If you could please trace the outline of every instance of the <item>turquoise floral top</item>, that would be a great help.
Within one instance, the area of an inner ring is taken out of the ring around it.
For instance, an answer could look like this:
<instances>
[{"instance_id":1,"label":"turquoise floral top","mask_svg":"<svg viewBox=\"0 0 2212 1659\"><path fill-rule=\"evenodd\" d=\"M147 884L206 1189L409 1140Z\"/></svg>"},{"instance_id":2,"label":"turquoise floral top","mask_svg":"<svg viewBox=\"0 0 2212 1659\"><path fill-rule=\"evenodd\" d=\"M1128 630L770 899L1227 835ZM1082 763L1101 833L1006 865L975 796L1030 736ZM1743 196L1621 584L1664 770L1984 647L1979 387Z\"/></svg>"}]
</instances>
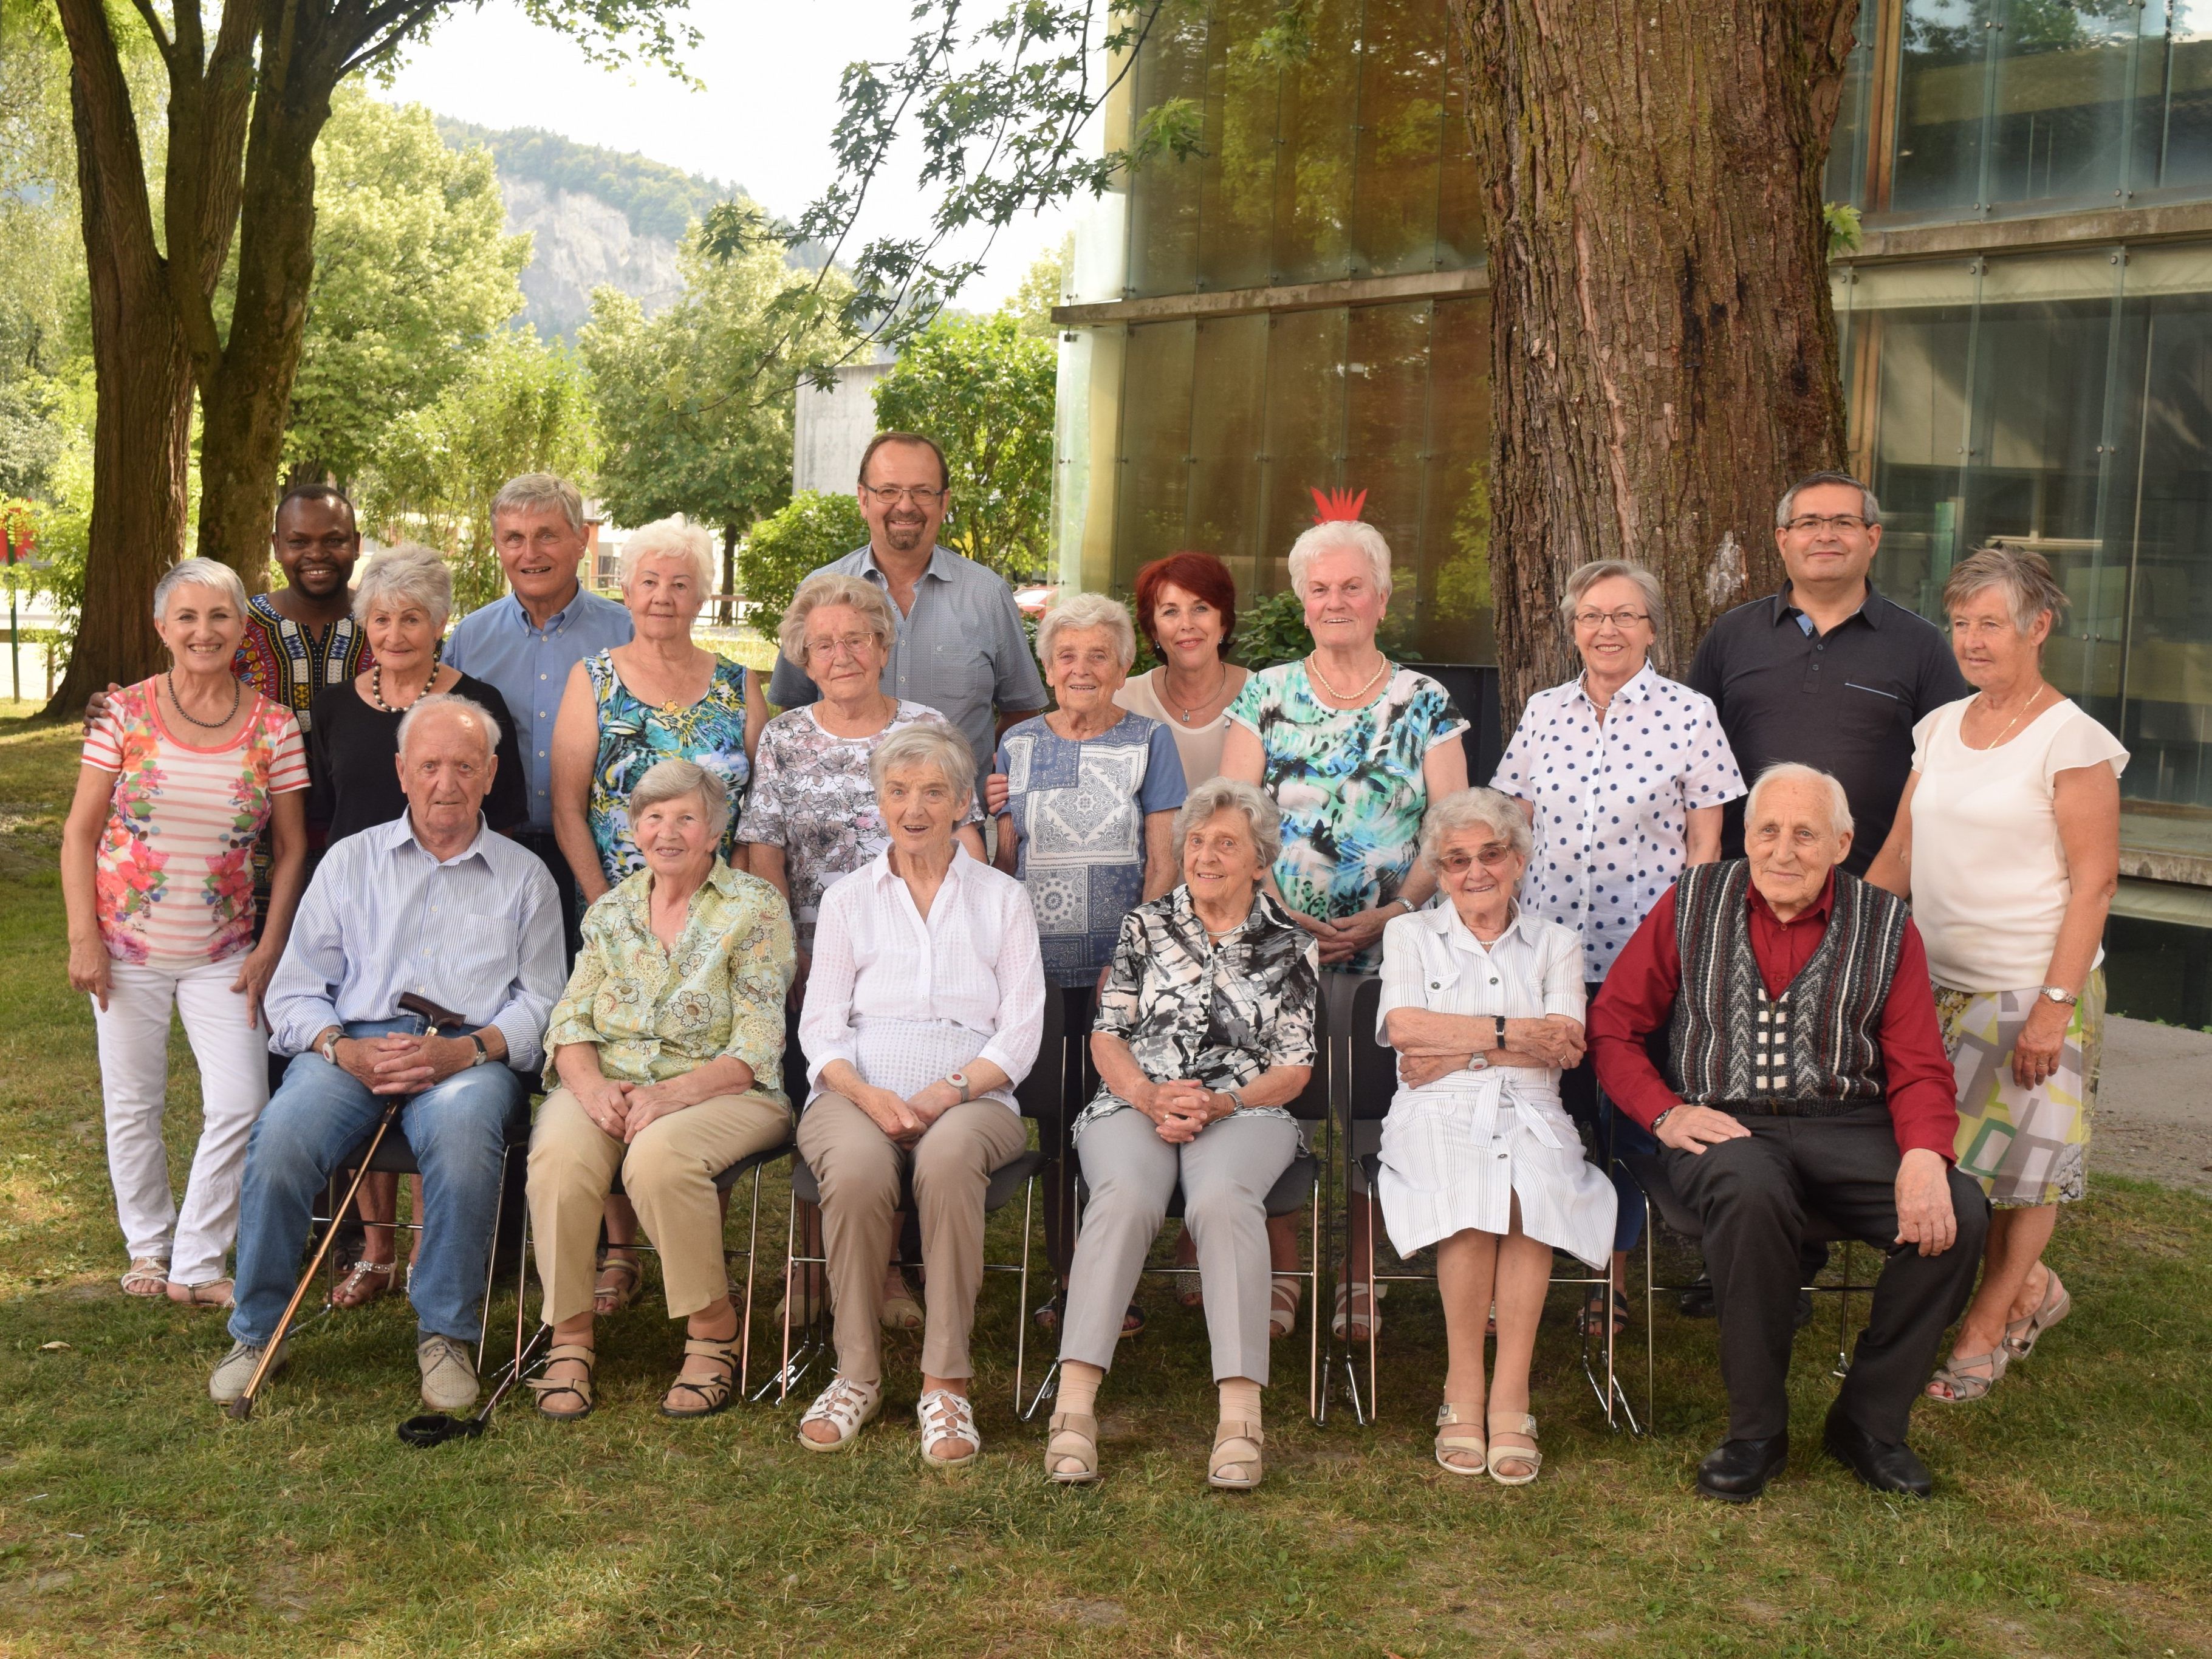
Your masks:
<instances>
[{"instance_id":1,"label":"turquoise floral top","mask_svg":"<svg viewBox=\"0 0 2212 1659\"><path fill-rule=\"evenodd\" d=\"M546 1036L546 1087L557 1087L555 1052L561 1046L589 1042L599 1047L601 1070L611 1079L640 1085L665 1081L726 1055L751 1067L757 1092L788 1106L781 1088L786 997L794 975L794 943L789 913L781 895L765 881L733 870L719 858L690 902L686 927L672 950L652 930L649 906L652 875L644 870L621 881L591 907L581 925L581 944L571 977L550 1018Z\"/></svg>"},{"instance_id":2,"label":"turquoise floral top","mask_svg":"<svg viewBox=\"0 0 2212 1659\"><path fill-rule=\"evenodd\" d=\"M1403 666L1395 667L1381 696L1364 708L1340 711L1317 701L1303 661L1254 673L1227 711L1227 718L1257 735L1264 754L1261 785L1282 812L1282 850L1273 871L1288 906L1316 919L1334 921L1394 901L1412 870L1429 798L1421 766L1428 751L1469 729L1441 684ZM1353 972L1376 972L1381 958L1378 947L1346 965Z\"/></svg>"},{"instance_id":3,"label":"turquoise floral top","mask_svg":"<svg viewBox=\"0 0 2212 1659\"><path fill-rule=\"evenodd\" d=\"M720 775L728 790L732 818L720 850L726 858L733 854L740 801L750 771L744 744L746 711L744 672L740 665L720 659L705 696L683 708L646 704L624 686L608 652L603 651L585 660L597 708L599 743L589 802L589 822L605 875L613 884L646 867L632 837L627 805L629 795L651 766L669 757L689 760Z\"/></svg>"}]
</instances>

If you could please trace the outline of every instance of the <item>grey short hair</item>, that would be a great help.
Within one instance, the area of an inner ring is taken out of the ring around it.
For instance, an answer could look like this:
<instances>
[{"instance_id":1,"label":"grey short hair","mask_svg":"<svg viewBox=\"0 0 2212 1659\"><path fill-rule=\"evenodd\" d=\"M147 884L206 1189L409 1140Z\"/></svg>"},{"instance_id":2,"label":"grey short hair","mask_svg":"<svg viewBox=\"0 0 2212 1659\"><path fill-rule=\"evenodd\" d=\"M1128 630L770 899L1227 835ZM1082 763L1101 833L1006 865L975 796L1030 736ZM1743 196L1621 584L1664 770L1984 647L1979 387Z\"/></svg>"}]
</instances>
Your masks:
<instances>
[{"instance_id":1,"label":"grey short hair","mask_svg":"<svg viewBox=\"0 0 2212 1659\"><path fill-rule=\"evenodd\" d=\"M586 526L582 495L574 484L551 473L523 474L506 483L493 497L489 511L494 525L503 514L559 509L573 530L581 535Z\"/></svg>"},{"instance_id":2,"label":"grey short hair","mask_svg":"<svg viewBox=\"0 0 2212 1659\"><path fill-rule=\"evenodd\" d=\"M703 599L715 592L714 539L706 528L672 516L651 522L629 533L623 542L618 562L618 586L627 593L640 566L649 557L684 558L690 562Z\"/></svg>"},{"instance_id":3,"label":"grey short hair","mask_svg":"<svg viewBox=\"0 0 2212 1659\"><path fill-rule=\"evenodd\" d=\"M1372 526L1359 520L1338 520L1318 523L1304 531L1292 544L1288 556L1288 569L1293 592L1301 591L1312 562L1322 552L1338 550L1355 550L1366 559L1377 586L1386 598L1392 591L1391 554L1386 539Z\"/></svg>"},{"instance_id":4,"label":"grey short hair","mask_svg":"<svg viewBox=\"0 0 2212 1659\"><path fill-rule=\"evenodd\" d=\"M1036 630L1036 652L1040 663L1049 663L1058 635L1064 630L1105 629L1112 640L1124 672L1133 664L1136 651L1135 633L1127 609L1121 602L1100 593L1076 593L1061 598L1041 619Z\"/></svg>"},{"instance_id":5,"label":"grey short hair","mask_svg":"<svg viewBox=\"0 0 2212 1659\"><path fill-rule=\"evenodd\" d=\"M897 623L889 599L882 589L860 577L836 572L821 572L801 581L777 630L778 645L784 657L802 670L808 665L805 629L812 613L820 608L848 607L860 616L887 654L896 642Z\"/></svg>"},{"instance_id":6,"label":"grey short hair","mask_svg":"<svg viewBox=\"0 0 2212 1659\"><path fill-rule=\"evenodd\" d=\"M1603 580L1619 579L1629 580L1640 593L1655 630L1663 631L1664 605L1662 590L1655 574L1642 566L1623 560L1605 559L1586 562L1567 578L1559 606L1562 621L1571 627L1574 615L1589 589Z\"/></svg>"},{"instance_id":7,"label":"grey short hair","mask_svg":"<svg viewBox=\"0 0 2212 1659\"><path fill-rule=\"evenodd\" d=\"M1173 822L1173 835L1178 851L1194 830L1223 811L1240 811L1245 815L1263 872L1278 860L1281 849L1281 814L1274 801L1255 786L1239 780L1215 776L1189 790Z\"/></svg>"},{"instance_id":8,"label":"grey short hair","mask_svg":"<svg viewBox=\"0 0 2212 1659\"><path fill-rule=\"evenodd\" d=\"M481 702L457 693L434 693L420 696L401 717L398 732L397 752L404 757L411 733L422 717L444 710L473 718L483 737L486 761L495 760L501 735L498 722Z\"/></svg>"},{"instance_id":9,"label":"grey short hair","mask_svg":"<svg viewBox=\"0 0 2212 1659\"><path fill-rule=\"evenodd\" d=\"M719 844L732 815L727 786L719 775L689 760L673 757L658 762L647 770L628 798L627 808L633 828L644 810L656 805L692 794L699 795L706 809L714 842Z\"/></svg>"},{"instance_id":10,"label":"grey short hair","mask_svg":"<svg viewBox=\"0 0 2212 1659\"><path fill-rule=\"evenodd\" d=\"M1759 797L1768 787L1777 782L1793 781L1816 782L1825 787L1830 799L1832 830L1839 836L1850 832L1855 825L1845 787L1832 775L1802 763L1783 762L1769 766L1753 781L1746 798L1744 816L1747 835L1756 818Z\"/></svg>"},{"instance_id":11,"label":"grey short hair","mask_svg":"<svg viewBox=\"0 0 2212 1659\"><path fill-rule=\"evenodd\" d=\"M1881 521L1881 506L1874 492L1852 475L1839 471L1826 470L1809 473L1795 481L1782 495L1777 507L1775 522L1778 528L1784 527L1794 514L1796 498L1803 489L1822 486L1840 486L1858 489L1862 499L1861 515L1869 526L1879 526Z\"/></svg>"},{"instance_id":12,"label":"grey short hair","mask_svg":"<svg viewBox=\"0 0 2212 1659\"><path fill-rule=\"evenodd\" d=\"M885 780L892 770L919 766L933 769L952 787L961 808L973 799L975 783L975 763L973 751L963 734L947 722L921 720L896 730L874 746L870 757L870 778L872 789L880 796Z\"/></svg>"},{"instance_id":13,"label":"grey short hair","mask_svg":"<svg viewBox=\"0 0 2212 1659\"><path fill-rule=\"evenodd\" d=\"M2025 635L2033 627L2038 616L2048 611L2055 627L2070 604L2069 597L2054 579L2048 562L2039 552L2000 545L1976 549L1954 568L1942 589L1942 607L1946 617L1973 595L1992 586L2004 588L2017 631Z\"/></svg>"},{"instance_id":14,"label":"grey short hair","mask_svg":"<svg viewBox=\"0 0 2212 1659\"><path fill-rule=\"evenodd\" d=\"M234 569L218 561L196 556L181 560L165 571L155 585L152 600L153 615L157 623L164 619L167 600L177 588L189 584L214 589L233 603L242 622L247 605L247 597L241 580Z\"/></svg>"},{"instance_id":15,"label":"grey short hair","mask_svg":"<svg viewBox=\"0 0 2212 1659\"><path fill-rule=\"evenodd\" d=\"M452 611L453 580L450 568L438 553L419 544L404 543L381 551L372 559L357 584L350 606L355 621L364 623L378 605L419 605L433 615L436 629L441 634Z\"/></svg>"},{"instance_id":16,"label":"grey short hair","mask_svg":"<svg viewBox=\"0 0 2212 1659\"><path fill-rule=\"evenodd\" d=\"M1433 866L1442 847L1453 836L1473 828L1486 829L1524 860L1533 855L1534 840L1528 818L1516 799L1487 787L1474 787L1454 792L1432 803L1425 817L1419 836L1419 854Z\"/></svg>"}]
</instances>

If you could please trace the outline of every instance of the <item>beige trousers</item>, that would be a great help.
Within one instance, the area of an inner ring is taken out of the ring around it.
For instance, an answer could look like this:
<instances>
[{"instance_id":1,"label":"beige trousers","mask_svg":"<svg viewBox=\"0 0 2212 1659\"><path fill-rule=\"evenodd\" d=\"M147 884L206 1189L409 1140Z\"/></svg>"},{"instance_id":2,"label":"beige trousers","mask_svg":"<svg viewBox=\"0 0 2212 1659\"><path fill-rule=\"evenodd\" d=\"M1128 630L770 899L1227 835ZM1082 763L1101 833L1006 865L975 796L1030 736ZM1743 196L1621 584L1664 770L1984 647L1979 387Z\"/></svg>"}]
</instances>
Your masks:
<instances>
[{"instance_id":1,"label":"beige trousers","mask_svg":"<svg viewBox=\"0 0 2212 1659\"><path fill-rule=\"evenodd\" d=\"M545 1323L555 1324L591 1310L603 1206L617 1171L645 1234L659 1253L669 1317L686 1318L726 1296L722 1213L714 1177L746 1156L779 1146L789 1135L789 1109L756 1093L720 1095L653 1121L628 1146L592 1122L576 1097L563 1086L546 1097L535 1121L528 1156L528 1194Z\"/></svg>"},{"instance_id":2,"label":"beige trousers","mask_svg":"<svg viewBox=\"0 0 2212 1659\"><path fill-rule=\"evenodd\" d=\"M800 1118L797 1145L819 1185L839 1376L855 1381L880 1381L880 1320L884 1284L905 1163L911 1158L913 1194L922 1243L926 1323L921 1368L927 1376L958 1379L970 1376L969 1334L983 1269L984 1199L991 1172L1022 1154L1028 1144L1026 1122L1002 1102L986 1098L952 1107L935 1121L910 1151L895 1144L864 1110L844 1096L818 1095Z\"/></svg>"}]
</instances>

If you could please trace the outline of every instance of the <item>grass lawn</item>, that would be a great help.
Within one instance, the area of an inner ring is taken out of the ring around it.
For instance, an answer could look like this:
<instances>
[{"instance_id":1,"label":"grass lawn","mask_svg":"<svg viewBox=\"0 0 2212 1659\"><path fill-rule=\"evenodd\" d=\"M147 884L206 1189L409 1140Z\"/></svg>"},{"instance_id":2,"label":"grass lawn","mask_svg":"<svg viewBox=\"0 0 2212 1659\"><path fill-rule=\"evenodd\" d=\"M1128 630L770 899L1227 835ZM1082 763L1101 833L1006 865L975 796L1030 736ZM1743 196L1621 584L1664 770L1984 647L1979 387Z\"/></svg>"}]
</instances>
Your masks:
<instances>
[{"instance_id":1,"label":"grass lawn","mask_svg":"<svg viewBox=\"0 0 2212 1659\"><path fill-rule=\"evenodd\" d=\"M2203 1369L2212 1342L2212 1203L2114 1180L2066 1213L2053 1251L2079 1310L1984 1405L1920 1408L1915 1437L1941 1483L1931 1504L1883 1501L1816 1455L1833 1350L1808 1332L1795 1376L1794 1468L1761 1504L1738 1510L1695 1500L1689 1477L1723 1423L1710 1326L1662 1310L1656 1431L1643 1440L1607 1432L1578 1374L1563 1292L1540 1340L1536 1399L1548 1462L1537 1485L1516 1492L1444 1474L1428 1450L1443 1348L1434 1301L1404 1285L1386 1304L1382 1422L1312 1429L1301 1412L1304 1331L1279 1347L1265 1487L1249 1497L1209 1492L1201 1476L1212 1410L1200 1318L1148 1281L1149 1332L1127 1346L1102 1398L1108 1480L1095 1491L1055 1491L1041 1479L1041 1430L1010 1413L1013 1287L994 1276L978 1327L985 1459L964 1476L935 1477L915 1467L914 1341L895 1347L886 1417L848 1457L811 1456L793 1443L798 1401L678 1425L653 1410L679 1349L678 1332L647 1307L601 1326L601 1408L587 1423L560 1427L507 1408L484 1441L413 1452L392 1433L416 1403L409 1317L395 1299L317 1328L250 1425L222 1419L204 1398L205 1372L227 1343L219 1319L123 1298L88 1007L67 990L55 850L76 752L70 732L0 720L0 1653L683 1655L728 1653L1530 1655L2181 1655L2212 1652L2212 1454ZM182 1036L173 1046L172 1162L180 1189L198 1111Z\"/></svg>"}]
</instances>

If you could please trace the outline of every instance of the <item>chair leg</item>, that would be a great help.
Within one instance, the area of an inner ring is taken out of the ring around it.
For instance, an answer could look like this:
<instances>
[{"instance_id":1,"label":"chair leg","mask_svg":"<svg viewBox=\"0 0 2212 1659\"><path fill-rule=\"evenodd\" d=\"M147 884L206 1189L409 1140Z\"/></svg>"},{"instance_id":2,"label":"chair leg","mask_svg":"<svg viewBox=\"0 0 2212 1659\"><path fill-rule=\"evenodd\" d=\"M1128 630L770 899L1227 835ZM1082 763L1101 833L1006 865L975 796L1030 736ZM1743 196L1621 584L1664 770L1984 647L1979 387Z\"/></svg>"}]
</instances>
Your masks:
<instances>
[{"instance_id":1,"label":"chair leg","mask_svg":"<svg viewBox=\"0 0 2212 1659\"><path fill-rule=\"evenodd\" d=\"M1025 1421L1036 1407L1033 1401L1028 1414L1022 1413L1022 1398L1024 1373L1026 1328L1030 1319L1027 1297L1033 1227L1033 1212L1036 1180L1033 1175L1024 1186L1024 1206L1018 1304L1017 1366L1013 1391L1013 1403L1018 1414Z\"/></svg>"},{"instance_id":2,"label":"chair leg","mask_svg":"<svg viewBox=\"0 0 2212 1659\"><path fill-rule=\"evenodd\" d=\"M1319 1293L1319 1266L1322 1219L1322 1192L1326 1182L1317 1170L1314 1186L1311 1210L1311 1230L1308 1242L1304 1274L1309 1312L1309 1419L1318 1426L1325 1418L1324 1387L1319 1367L1319 1332L1323 1315L1322 1300Z\"/></svg>"},{"instance_id":3,"label":"chair leg","mask_svg":"<svg viewBox=\"0 0 2212 1659\"><path fill-rule=\"evenodd\" d=\"M1850 1365L1847 1345L1848 1310L1852 1282L1854 1239L1844 1239L1844 1243L1842 1273L1843 1287L1838 1295L1838 1357L1832 1375L1840 1379L1847 1374Z\"/></svg>"},{"instance_id":4,"label":"chair leg","mask_svg":"<svg viewBox=\"0 0 2212 1659\"><path fill-rule=\"evenodd\" d=\"M757 1226L762 1167L757 1164L754 1168L748 1226L747 1267L743 1304L740 1314L740 1361L738 1398L749 1399L749 1374L751 1323L753 1314L757 1240Z\"/></svg>"},{"instance_id":5,"label":"chair leg","mask_svg":"<svg viewBox=\"0 0 2212 1659\"><path fill-rule=\"evenodd\" d=\"M1655 1248L1656 1218L1649 1197L1644 1200L1644 1262L1646 1376L1646 1401L1645 1421L1647 1425L1654 1424L1656 1384L1655 1277Z\"/></svg>"},{"instance_id":6,"label":"chair leg","mask_svg":"<svg viewBox=\"0 0 2212 1659\"><path fill-rule=\"evenodd\" d=\"M495 1204L494 1223L488 1250L475 1365L481 1376L485 1351L488 1346L490 1309L495 1285L498 1243L503 1217L504 1201L515 1149L510 1147L502 1150L500 1191Z\"/></svg>"}]
</instances>

